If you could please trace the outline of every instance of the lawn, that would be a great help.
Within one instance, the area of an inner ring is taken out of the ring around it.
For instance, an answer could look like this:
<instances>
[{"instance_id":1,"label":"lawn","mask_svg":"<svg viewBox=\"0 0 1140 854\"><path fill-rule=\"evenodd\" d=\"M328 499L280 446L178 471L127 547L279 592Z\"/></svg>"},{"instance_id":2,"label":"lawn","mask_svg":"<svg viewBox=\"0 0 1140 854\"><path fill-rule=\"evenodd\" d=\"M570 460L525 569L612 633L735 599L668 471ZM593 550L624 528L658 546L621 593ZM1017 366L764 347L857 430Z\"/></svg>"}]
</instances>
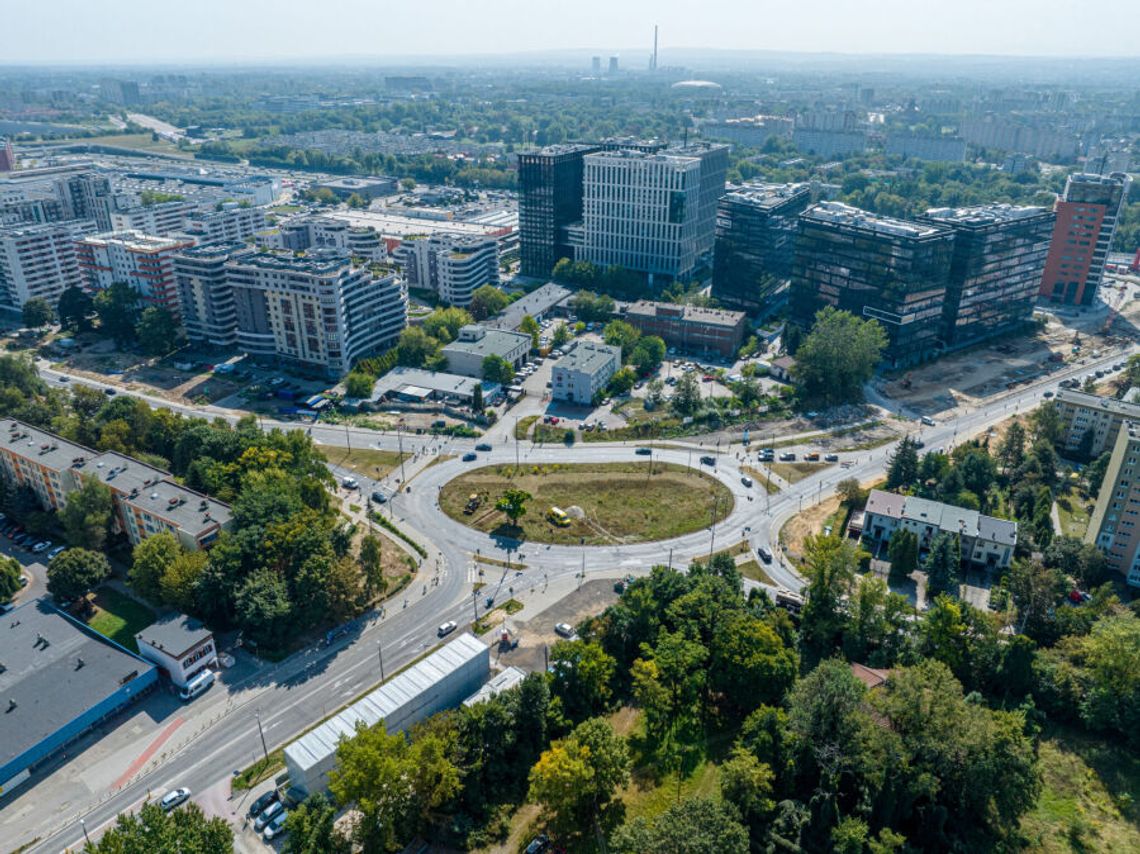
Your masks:
<instances>
[{"instance_id":1,"label":"lawn","mask_svg":"<svg viewBox=\"0 0 1140 854\"><path fill-rule=\"evenodd\" d=\"M829 463L801 462L786 463L775 462L768 465L772 472L789 483L793 484L828 467Z\"/></svg>"},{"instance_id":2,"label":"lawn","mask_svg":"<svg viewBox=\"0 0 1140 854\"><path fill-rule=\"evenodd\" d=\"M93 595L92 600L95 612L87 621L90 628L133 652L138 651L135 635L155 621L155 613L150 608L113 588L104 586Z\"/></svg>"},{"instance_id":3,"label":"lawn","mask_svg":"<svg viewBox=\"0 0 1140 854\"><path fill-rule=\"evenodd\" d=\"M519 420L516 424L513 437L517 440L526 440L531 427L541 416L535 415L530 415Z\"/></svg>"},{"instance_id":4,"label":"lawn","mask_svg":"<svg viewBox=\"0 0 1140 854\"><path fill-rule=\"evenodd\" d=\"M1140 850L1140 775L1140 758L1122 746L1073 730L1051 727L1044 734L1039 751L1043 788L1035 808L1022 818L1021 829L1027 840L1027 849L1052 854L1067 852L1123 852Z\"/></svg>"},{"instance_id":5,"label":"lawn","mask_svg":"<svg viewBox=\"0 0 1140 854\"><path fill-rule=\"evenodd\" d=\"M1058 513L1063 534L1074 537L1082 538L1086 532L1095 503L1091 500L1083 497L1078 487L1070 487L1068 491L1058 496L1057 501Z\"/></svg>"},{"instance_id":6,"label":"lawn","mask_svg":"<svg viewBox=\"0 0 1140 854\"><path fill-rule=\"evenodd\" d=\"M595 545L667 539L704 529L710 524L715 499L717 520L725 518L733 508L731 493L723 484L711 477L679 465L655 463L630 463L548 465L524 467L516 478L513 465L482 467L460 476L445 485L440 495L440 506L449 516L476 529L514 539L563 544L585 543ZM533 496L517 527L511 525L504 514L493 509L493 504L506 488L521 488ZM553 525L544 517L552 505L571 513L570 525L564 528ZM463 515L463 507L472 492L485 495L483 507L472 516ZM582 518L576 518L572 508L581 508Z\"/></svg>"},{"instance_id":7,"label":"lawn","mask_svg":"<svg viewBox=\"0 0 1140 854\"><path fill-rule=\"evenodd\" d=\"M751 560L737 565L738 571L745 577L772 586L779 586L765 571L761 565L755 560Z\"/></svg>"},{"instance_id":8,"label":"lawn","mask_svg":"<svg viewBox=\"0 0 1140 854\"><path fill-rule=\"evenodd\" d=\"M350 450L334 446L318 445L318 449L323 453L330 463L349 470L357 474L375 479L382 478L399 465L402 460L409 458L409 454L401 454L395 451L387 451L368 448Z\"/></svg>"}]
</instances>

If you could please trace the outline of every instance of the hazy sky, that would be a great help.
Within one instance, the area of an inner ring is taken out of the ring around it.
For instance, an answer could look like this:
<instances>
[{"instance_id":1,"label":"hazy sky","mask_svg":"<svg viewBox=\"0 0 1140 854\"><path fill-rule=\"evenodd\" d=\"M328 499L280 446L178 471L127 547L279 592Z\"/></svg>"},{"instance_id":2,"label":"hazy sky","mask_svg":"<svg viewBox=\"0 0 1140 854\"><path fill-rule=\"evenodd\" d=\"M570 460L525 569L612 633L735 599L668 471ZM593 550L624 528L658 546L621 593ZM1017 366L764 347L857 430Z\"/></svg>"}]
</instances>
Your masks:
<instances>
[{"instance_id":1,"label":"hazy sky","mask_svg":"<svg viewBox=\"0 0 1140 854\"><path fill-rule=\"evenodd\" d=\"M892 53L1137 56L1136 32L1140 29L1140 0L713 0L365 0L134 0L1 0L0 63L101 61L111 63L278 60L324 58L346 55L396 59L413 55L511 53L557 49L620 50L627 63L641 67L651 45L653 23L661 25L661 64L667 64L669 47Z\"/></svg>"}]
</instances>

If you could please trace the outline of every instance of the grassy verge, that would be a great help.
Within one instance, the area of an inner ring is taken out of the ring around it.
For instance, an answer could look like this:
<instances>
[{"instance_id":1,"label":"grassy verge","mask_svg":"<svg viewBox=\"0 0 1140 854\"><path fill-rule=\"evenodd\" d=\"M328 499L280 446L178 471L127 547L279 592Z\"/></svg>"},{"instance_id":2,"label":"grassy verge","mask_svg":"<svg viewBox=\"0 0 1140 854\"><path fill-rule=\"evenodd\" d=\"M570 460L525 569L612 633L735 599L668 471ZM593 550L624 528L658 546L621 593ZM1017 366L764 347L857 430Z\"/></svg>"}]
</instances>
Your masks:
<instances>
[{"instance_id":1,"label":"grassy verge","mask_svg":"<svg viewBox=\"0 0 1140 854\"><path fill-rule=\"evenodd\" d=\"M349 470L357 474L375 479L383 478L405 460L411 456L397 452L367 448L350 450L333 446L317 445L330 463Z\"/></svg>"},{"instance_id":2,"label":"grassy verge","mask_svg":"<svg viewBox=\"0 0 1140 854\"><path fill-rule=\"evenodd\" d=\"M540 415L531 415L520 419L516 424L514 431L514 438L521 441L526 439L532 426L539 419Z\"/></svg>"},{"instance_id":3,"label":"grassy verge","mask_svg":"<svg viewBox=\"0 0 1140 854\"><path fill-rule=\"evenodd\" d=\"M500 605L496 606L482 615L479 619L472 624L472 632L477 635L483 635L500 625L505 617L517 613L523 609L524 604L512 598Z\"/></svg>"},{"instance_id":4,"label":"grassy verge","mask_svg":"<svg viewBox=\"0 0 1140 854\"><path fill-rule=\"evenodd\" d=\"M667 539L705 528L710 522L715 505L718 521L731 512L734 503L728 488L710 476L672 464L650 463L633 462L600 464L560 464L524 467L516 476L513 465L489 466L469 471L445 485L440 495L440 507L452 518L471 527L503 537L558 544L633 542ZM523 489L533 497L516 527L511 525L505 515L493 508L494 501L508 488ZM545 518L550 507L557 506L570 513L570 525L558 528ZM485 496L481 510L469 516L462 513L469 496L474 493Z\"/></svg>"},{"instance_id":5,"label":"grassy verge","mask_svg":"<svg viewBox=\"0 0 1140 854\"><path fill-rule=\"evenodd\" d=\"M535 425L532 442L537 443L563 443L572 444L575 436L575 431L562 427L539 423ZM568 435L570 437L568 442L567 440Z\"/></svg>"},{"instance_id":6,"label":"grassy verge","mask_svg":"<svg viewBox=\"0 0 1140 854\"><path fill-rule=\"evenodd\" d=\"M785 463L775 462L768 465L772 472L789 483L793 484L817 472L827 468L831 464L823 463L803 462Z\"/></svg>"},{"instance_id":7,"label":"grassy verge","mask_svg":"<svg viewBox=\"0 0 1140 854\"><path fill-rule=\"evenodd\" d=\"M774 580L768 575L760 564L755 560L751 560L737 565L737 568L743 576L759 582L773 586L778 586Z\"/></svg>"},{"instance_id":8,"label":"grassy verge","mask_svg":"<svg viewBox=\"0 0 1140 854\"><path fill-rule=\"evenodd\" d=\"M780 491L778 486L772 482L767 473L748 466L742 466L741 470L752 478L754 482L759 488L763 488L767 490L768 494L776 494Z\"/></svg>"},{"instance_id":9,"label":"grassy verge","mask_svg":"<svg viewBox=\"0 0 1140 854\"><path fill-rule=\"evenodd\" d=\"M476 562L492 566L496 566L516 570L524 570L528 568L527 564L515 562L509 562L499 559L485 556L481 554L471 556Z\"/></svg>"},{"instance_id":10,"label":"grassy verge","mask_svg":"<svg viewBox=\"0 0 1140 854\"><path fill-rule=\"evenodd\" d=\"M423 558L427 558L427 550L416 541L406 534L387 518L383 516L378 512L374 512L372 517L383 527L398 537L409 545Z\"/></svg>"},{"instance_id":11,"label":"grassy verge","mask_svg":"<svg viewBox=\"0 0 1140 854\"><path fill-rule=\"evenodd\" d=\"M1095 505L1093 501L1083 497L1077 487L1070 487L1068 491L1059 495L1057 499L1057 505L1062 533L1068 536L1082 538L1087 530L1091 514Z\"/></svg>"},{"instance_id":12,"label":"grassy verge","mask_svg":"<svg viewBox=\"0 0 1140 854\"><path fill-rule=\"evenodd\" d=\"M92 602L96 613L87 621L89 627L134 653L138 651L135 635L155 621L155 613L150 608L115 589L110 587L102 587L93 595Z\"/></svg>"}]
</instances>

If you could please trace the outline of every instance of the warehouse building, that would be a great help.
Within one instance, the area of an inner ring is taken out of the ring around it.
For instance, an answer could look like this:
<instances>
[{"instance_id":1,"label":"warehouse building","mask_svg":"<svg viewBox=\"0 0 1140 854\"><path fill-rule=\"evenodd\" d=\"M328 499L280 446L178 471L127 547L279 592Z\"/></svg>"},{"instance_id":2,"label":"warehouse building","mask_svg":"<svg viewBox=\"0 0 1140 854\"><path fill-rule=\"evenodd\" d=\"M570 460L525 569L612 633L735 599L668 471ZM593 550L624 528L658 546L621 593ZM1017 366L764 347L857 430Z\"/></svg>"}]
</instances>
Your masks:
<instances>
[{"instance_id":1,"label":"warehouse building","mask_svg":"<svg viewBox=\"0 0 1140 854\"><path fill-rule=\"evenodd\" d=\"M5 711L0 716L0 798L27 779L33 768L148 691L158 679L156 667L61 612L40 598L26 603L7 613L0 628L0 699Z\"/></svg>"},{"instance_id":2,"label":"warehouse building","mask_svg":"<svg viewBox=\"0 0 1140 854\"><path fill-rule=\"evenodd\" d=\"M507 362L517 371L526 361L532 346L531 335L498 329L492 329L476 324L470 324L460 329L456 340L444 346L440 352L447 360L449 372L479 378L483 376L483 359L496 354Z\"/></svg>"},{"instance_id":3,"label":"warehouse building","mask_svg":"<svg viewBox=\"0 0 1140 854\"><path fill-rule=\"evenodd\" d=\"M487 403L495 401L503 392L500 384L481 381L476 378L443 372L438 372L398 365L374 383L371 399L376 402L392 400L414 403L437 401L468 405L473 401L476 388L482 387L483 400Z\"/></svg>"},{"instance_id":4,"label":"warehouse building","mask_svg":"<svg viewBox=\"0 0 1140 854\"><path fill-rule=\"evenodd\" d=\"M284 756L291 784L307 794L325 791L328 783L328 773L336 766L336 749L341 739L353 737L358 724L373 726L382 721L388 733L402 731L440 711L458 706L481 686L490 673L490 648L469 633L465 633L285 747Z\"/></svg>"}]
</instances>

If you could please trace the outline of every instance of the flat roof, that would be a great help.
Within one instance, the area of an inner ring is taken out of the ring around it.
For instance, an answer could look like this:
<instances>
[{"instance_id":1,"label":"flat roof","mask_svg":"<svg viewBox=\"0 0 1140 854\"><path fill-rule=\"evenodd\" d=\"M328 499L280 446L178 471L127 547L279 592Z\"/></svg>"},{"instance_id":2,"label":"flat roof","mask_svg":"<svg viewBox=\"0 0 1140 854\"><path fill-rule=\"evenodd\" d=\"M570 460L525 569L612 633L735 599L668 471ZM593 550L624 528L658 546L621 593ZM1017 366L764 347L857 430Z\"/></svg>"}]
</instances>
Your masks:
<instances>
[{"instance_id":1,"label":"flat roof","mask_svg":"<svg viewBox=\"0 0 1140 854\"><path fill-rule=\"evenodd\" d=\"M794 200L798 200L810 195L811 186L807 183L774 183L750 182L730 189L722 198L727 200L765 209L775 208Z\"/></svg>"},{"instance_id":2,"label":"flat roof","mask_svg":"<svg viewBox=\"0 0 1140 854\"><path fill-rule=\"evenodd\" d=\"M1034 218L1051 216L1052 212L1041 206L1017 206L1001 203L955 208L933 208L926 211L923 218L954 226L986 226L1000 223L1015 222Z\"/></svg>"},{"instance_id":3,"label":"flat roof","mask_svg":"<svg viewBox=\"0 0 1140 854\"><path fill-rule=\"evenodd\" d=\"M80 238L78 242L99 246L120 245L132 251L145 252L156 252L192 246L194 242L188 238L164 237L147 234L139 230L131 229L100 234Z\"/></svg>"},{"instance_id":4,"label":"flat roof","mask_svg":"<svg viewBox=\"0 0 1140 854\"><path fill-rule=\"evenodd\" d=\"M497 384L482 382L476 378L445 372L436 372L423 369L403 366L397 366L376 381L373 388L372 399L377 401L384 395L392 392L413 393L417 390L466 397L472 397L477 386L482 386L486 395L492 393L498 388Z\"/></svg>"},{"instance_id":5,"label":"flat roof","mask_svg":"<svg viewBox=\"0 0 1140 854\"><path fill-rule=\"evenodd\" d=\"M524 343L529 347L531 336L521 333L482 326L483 334L477 340L466 340L460 337L444 346L441 351L445 355L449 352L460 352L483 356L494 355L505 356Z\"/></svg>"},{"instance_id":6,"label":"flat roof","mask_svg":"<svg viewBox=\"0 0 1140 854\"><path fill-rule=\"evenodd\" d=\"M729 327L733 327L742 322L745 316L744 312L644 300L639 300L627 306L626 315L674 317L688 322Z\"/></svg>"},{"instance_id":7,"label":"flat roof","mask_svg":"<svg viewBox=\"0 0 1140 854\"><path fill-rule=\"evenodd\" d=\"M388 237L398 237L402 238L417 235L431 235L439 232L462 233L496 237L514 231L514 226L481 224L451 219L436 220L376 211L333 211L324 216L345 221L354 225L370 227L381 235Z\"/></svg>"},{"instance_id":8,"label":"flat roof","mask_svg":"<svg viewBox=\"0 0 1140 854\"><path fill-rule=\"evenodd\" d=\"M544 314L569 298L572 293L569 289L552 282L544 285L511 304L498 316L485 322L486 326L499 329L517 330L523 319L528 314L533 317Z\"/></svg>"},{"instance_id":9,"label":"flat roof","mask_svg":"<svg viewBox=\"0 0 1140 854\"><path fill-rule=\"evenodd\" d=\"M1059 403L1066 403L1078 407L1097 410L1135 419L1140 419L1140 404L1101 396L1071 389L1061 389L1057 392L1055 400Z\"/></svg>"},{"instance_id":10,"label":"flat roof","mask_svg":"<svg viewBox=\"0 0 1140 854\"><path fill-rule=\"evenodd\" d=\"M335 187L345 189L366 188L388 183L395 183L398 179L388 176L346 176L317 182L319 187Z\"/></svg>"},{"instance_id":11,"label":"flat roof","mask_svg":"<svg viewBox=\"0 0 1140 854\"><path fill-rule=\"evenodd\" d=\"M146 643L175 657L180 656L199 644L211 638L212 634L199 620L183 614L175 613L161 618L150 626L137 633L135 638L141 643Z\"/></svg>"},{"instance_id":12,"label":"flat roof","mask_svg":"<svg viewBox=\"0 0 1140 854\"><path fill-rule=\"evenodd\" d=\"M952 231L947 226L903 220L879 215L840 202L824 201L810 207L800 216L805 219L845 226L853 229L896 237L917 239L951 235Z\"/></svg>"},{"instance_id":13,"label":"flat roof","mask_svg":"<svg viewBox=\"0 0 1140 854\"><path fill-rule=\"evenodd\" d=\"M526 677L526 673L517 667L511 666L495 675L476 692L463 701L463 705L469 707L488 700L499 694L516 686Z\"/></svg>"},{"instance_id":14,"label":"flat roof","mask_svg":"<svg viewBox=\"0 0 1140 854\"><path fill-rule=\"evenodd\" d=\"M335 752L341 738L349 738L354 735L357 722L372 726L393 713L472 660L488 654L488 647L469 633L464 633L413 666L397 675L363 698L335 715L286 746L285 753L299 768L309 769L319 764Z\"/></svg>"},{"instance_id":15,"label":"flat roof","mask_svg":"<svg viewBox=\"0 0 1140 854\"><path fill-rule=\"evenodd\" d=\"M590 341L578 341L573 348L555 363L554 368L591 374L615 358L620 365L621 355L620 347Z\"/></svg>"},{"instance_id":16,"label":"flat roof","mask_svg":"<svg viewBox=\"0 0 1140 854\"><path fill-rule=\"evenodd\" d=\"M86 461L92 459L97 453L80 445L68 441L52 433L10 418L0 420L0 447L20 456L29 458L49 468L60 470L68 469L78 460Z\"/></svg>"},{"instance_id":17,"label":"flat roof","mask_svg":"<svg viewBox=\"0 0 1140 854\"><path fill-rule=\"evenodd\" d=\"M132 654L62 613L43 599L35 599L19 606L0 618L0 706L4 711L0 716L0 767L26 752L117 692L122 686L153 670L154 665Z\"/></svg>"}]
</instances>

